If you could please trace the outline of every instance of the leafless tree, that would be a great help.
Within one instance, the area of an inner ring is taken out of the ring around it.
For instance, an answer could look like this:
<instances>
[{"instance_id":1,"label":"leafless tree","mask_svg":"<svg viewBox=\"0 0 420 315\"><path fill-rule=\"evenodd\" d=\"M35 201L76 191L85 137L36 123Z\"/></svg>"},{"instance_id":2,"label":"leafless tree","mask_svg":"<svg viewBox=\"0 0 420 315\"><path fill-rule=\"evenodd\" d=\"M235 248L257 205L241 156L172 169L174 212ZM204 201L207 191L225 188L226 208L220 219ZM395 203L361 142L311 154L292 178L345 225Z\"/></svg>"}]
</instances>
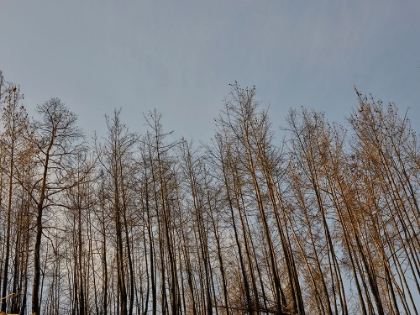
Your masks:
<instances>
[{"instance_id":1,"label":"leafless tree","mask_svg":"<svg viewBox=\"0 0 420 315\"><path fill-rule=\"evenodd\" d=\"M66 180L73 177L74 167L74 163L81 151L85 150L82 140L83 136L82 131L76 126L77 116L73 113L57 98L53 98L48 101L38 106L37 111L41 116L41 120L32 121L31 132L28 137L35 147L36 154L34 158L35 167L37 171L36 178L31 186L26 188L32 200L36 205L36 231L35 242L33 251L34 273L32 293L32 314L40 314L41 261L42 245L42 239L44 224L43 219L45 212L55 206L60 206L60 194L65 191L77 185L78 181L70 181Z\"/></svg>"}]
</instances>

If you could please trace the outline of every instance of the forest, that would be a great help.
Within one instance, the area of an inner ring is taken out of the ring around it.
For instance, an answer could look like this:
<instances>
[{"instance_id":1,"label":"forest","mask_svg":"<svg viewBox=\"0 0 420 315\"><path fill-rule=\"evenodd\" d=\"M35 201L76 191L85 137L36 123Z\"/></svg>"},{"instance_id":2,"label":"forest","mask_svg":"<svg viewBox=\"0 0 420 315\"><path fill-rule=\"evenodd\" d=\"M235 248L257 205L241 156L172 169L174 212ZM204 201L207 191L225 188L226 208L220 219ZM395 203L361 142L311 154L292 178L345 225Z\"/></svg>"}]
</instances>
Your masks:
<instances>
[{"instance_id":1,"label":"forest","mask_svg":"<svg viewBox=\"0 0 420 315\"><path fill-rule=\"evenodd\" d=\"M407 113L400 114L396 105L355 92L355 108L346 115L346 127L327 121L324 114L307 108L290 109L284 127L274 124L267 109L258 101L255 87L243 88L235 82L215 123L215 132L210 142L197 144L183 138L174 141L162 125L160 112L154 111L145 112L143 119L148 128L144 135L133 132L121 120L121 108L105 116L106 134L87 137L77 123L77 115L60 99L52 98L37 106L37 117L29 118L19 85L7 81L0 71L0 296L1 314L72 314L169 315L310 314L419 314L420 288L420 147Z\"/></svg>"}]
</instances>

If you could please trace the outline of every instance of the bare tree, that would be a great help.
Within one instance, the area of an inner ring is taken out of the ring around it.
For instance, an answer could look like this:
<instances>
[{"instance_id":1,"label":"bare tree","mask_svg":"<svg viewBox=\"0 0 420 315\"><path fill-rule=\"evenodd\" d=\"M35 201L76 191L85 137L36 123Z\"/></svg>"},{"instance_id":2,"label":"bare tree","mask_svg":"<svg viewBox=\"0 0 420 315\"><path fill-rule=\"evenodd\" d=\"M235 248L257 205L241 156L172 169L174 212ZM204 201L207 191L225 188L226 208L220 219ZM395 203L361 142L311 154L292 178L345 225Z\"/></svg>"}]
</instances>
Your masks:
<instances>
[{"instance_id":1,"label":"bare tree","mask_svg":"<svg viewBox=\"0 0 420 315\"><path fill-rule=\"evenodd\" d=\"M132 314L134 305L134 274L128 222L128 203L129 187L128 183L134 171L133 166L133 150L137 142L137 136L129 132L127 128L120 120L120 111L115 110L112 118L107 118L108 136L105 140L104 144L98 144L97 151L99 160L104 170L110 178L110 187L108 187L112 193L112 206L114 210L114 215L117 244L117 257L118 289L120 299L121 315ZM126 266L128 266L128 277L126 275ZM126 283L128 278L129 284Z\"/></svg>"},{"instance_id":2,"label":"bare tree","mask_svg":"<svg viewBox=\"0 0 420 315\"><path fill-rule=\"evenodd\" d=\"M76 181L68 181L69 178L73 178L74 167L74 163L81 151L85 150L83 143L83 134L76 124L77 116L73 113L57 98L53 98L43 104L38 106L37 110L42 119L33 121L29 140L35 145L36 155L34 159L36 164L37 176L32 186L26 188L29 193L31 198L36 205L36 234L34 248L34 274L32 292L32 314L40 314L41 263L42 242L43 229L44 225L43 218L45 211L55 206L60 205L59 197L61 193L77 185L78 182L85 179L81 178Z\"/></svg>"},{"instance_id":3,"label":"bare tree","mask_svg":"<svg viewBox=\"0 0 420 315\"><path fill-rule=\"evenodd\" d=\"M7 286L9 278L9 270L11 243L12 200L14 195L18 195L14 188L17 181L15 178L16 174L15 170L19 165L21 155L27 153L28 146L25 142L24 136L27 132L28 124L28 120L25 108L19 105L22 98L19 87L13 84L9 84L8 88L3 92L5 93L4 100L6 105L2 110L2 119L4 123L4 130L0 138L2 149L6 156L8 166L5 170L2 163L1 170L7 173L8 181L8 190L6 216L6 234L4 242L5 248L2 287L1 296L5 297L7 294ZM1 311L6 313L7 305L7 299L1 300ZM15 275L19 271L15 269L14 271Z\"/></svg>"}]
</instances>

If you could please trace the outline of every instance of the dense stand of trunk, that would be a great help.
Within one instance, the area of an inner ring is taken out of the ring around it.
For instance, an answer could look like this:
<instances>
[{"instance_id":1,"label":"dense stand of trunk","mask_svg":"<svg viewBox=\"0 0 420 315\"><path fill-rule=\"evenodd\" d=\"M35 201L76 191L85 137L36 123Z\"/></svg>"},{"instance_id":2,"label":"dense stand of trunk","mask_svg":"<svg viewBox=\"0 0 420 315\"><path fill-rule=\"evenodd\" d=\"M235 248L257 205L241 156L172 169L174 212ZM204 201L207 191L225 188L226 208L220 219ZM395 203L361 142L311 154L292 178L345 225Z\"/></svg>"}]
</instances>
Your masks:
<instances>
[{"instance_id":1,"label":"dense stand of trunk","mask_svg":"<svg viewBox=\"0 0 420 315\"><path fill-rule=\"evenodd\" d=\"M197 147L183 139L176 141L161 126L161 115L156 111L145 114L147 132L142 136L130 132L122 122L120 110L106 118L107 132L104 138L96 138L94 148L90 151L83 144L81 130L75 125L77 117L58 99L52 99L38 107L41 120L28 119L24 108L19 106L21 97L17 86L6 83L0 74L0 99L3 111L0 150L0 312L18 314L95 314L144 315L213 314L217 315L262 314L418 314L420 291L420 157L417 137L411 129L408 118L399 116L394 105L385 106L380 102L358 95L359 107L347 118L353 133L348 134L340 127L326 122L322 114L306 109L290 112L287 118L287 137L279 145L267 113L255 99L255 88L242 89L234 83L230 98L217 119L215 136L210 143Z\"/></svg>"}]
</instances>

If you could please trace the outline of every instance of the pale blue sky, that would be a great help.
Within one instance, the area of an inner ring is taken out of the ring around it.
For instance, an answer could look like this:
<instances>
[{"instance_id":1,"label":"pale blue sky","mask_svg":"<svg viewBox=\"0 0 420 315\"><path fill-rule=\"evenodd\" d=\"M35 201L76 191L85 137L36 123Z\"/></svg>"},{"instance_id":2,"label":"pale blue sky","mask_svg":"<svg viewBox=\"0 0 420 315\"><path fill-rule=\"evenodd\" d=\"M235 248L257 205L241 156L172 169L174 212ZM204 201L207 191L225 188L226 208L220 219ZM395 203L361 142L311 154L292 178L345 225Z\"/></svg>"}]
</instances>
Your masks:
<instances>
[{"instance_id":1,"label":"pale blue sky","mask_svg":"<svg viewBox=\"0 0 420 315\"><path fill-rule=\"evenodd\" d=\"M0 68L8 79L20 84L26 98L24 103L32 113L35 105L57 95L81 118L79 123L90 136L95 129L102 135L105 128L104 113L112 113L113 108L123 107L123 121L134 131L144 132L142 113L155 108L162 112L165 130L175 130L174 135L206 141L213 134L214 118L223 106L223 99L229 95L229 84L237 80L242 86L256 85L258 92L257 98L269 107L274 128L281 127L289 108L305 106L325 111L328 119L345 123L344 118L357 103L353 85L364 93L371 93L385 101L394 101L403 112L408 108L415 129L420 130L418 123L420 116L420 1L280 1L223 0L219 1L61 0L0 0Z\"/></svg>"}]
</instances>

